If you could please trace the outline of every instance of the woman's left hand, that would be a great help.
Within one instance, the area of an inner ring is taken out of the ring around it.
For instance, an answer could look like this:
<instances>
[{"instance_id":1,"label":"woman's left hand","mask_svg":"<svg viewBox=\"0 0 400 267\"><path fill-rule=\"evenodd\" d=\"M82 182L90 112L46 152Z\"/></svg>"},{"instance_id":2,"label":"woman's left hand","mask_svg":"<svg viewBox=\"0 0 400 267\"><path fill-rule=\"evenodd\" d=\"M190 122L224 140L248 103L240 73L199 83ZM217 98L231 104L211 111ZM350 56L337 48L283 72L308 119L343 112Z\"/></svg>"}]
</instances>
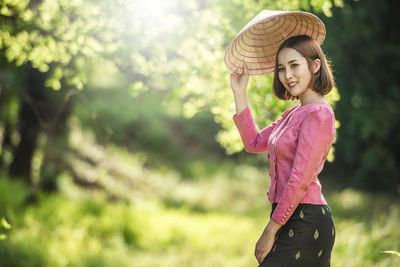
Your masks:
<instances>
[{"instance_id":1,"label":"woman's left hand","mask_svg":"<svg viewBox=\"0 0 400 267\"><path fill-rule=\"evenodd\" d=\"M263 261L265 257L269 254L272 249L273 245L274 245L275 237L268 233L264 231L260 238L259 239L256 245L255 252L255 256L259 264Z\"/></svg>"},{"instance_id":2,"label":"woman's left hand","mask_svg":"<svg viewBox=\"0 0 400 267\"><path fill-rule=\"evenodd\" d=\"M262 235L261 236L256 244L255 252L255 256L257 260L260 264L270 252L271 251L275 241L276 234L278 231L282 226L274 221L275 220L270 220L270 221L265 228Z\"/></svg>"}]
</instances>

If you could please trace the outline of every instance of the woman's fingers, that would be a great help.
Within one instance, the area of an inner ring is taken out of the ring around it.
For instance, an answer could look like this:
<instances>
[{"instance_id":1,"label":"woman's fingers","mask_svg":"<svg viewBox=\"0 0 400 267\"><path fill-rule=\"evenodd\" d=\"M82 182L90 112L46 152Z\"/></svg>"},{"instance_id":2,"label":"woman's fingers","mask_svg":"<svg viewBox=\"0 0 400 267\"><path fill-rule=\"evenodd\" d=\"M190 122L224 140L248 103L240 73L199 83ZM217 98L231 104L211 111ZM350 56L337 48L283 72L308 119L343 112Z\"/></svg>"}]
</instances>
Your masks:
<instances>
[{"instance_id":1,"label":"woman's fingers","mask_svg":"<svg viewBox=\"0 0 400 267\"><path fill-rule=\"evenodd\" d=\"M260 254L261 253L257 252L256 251L255 256L259 264L261 263L260 258Z\"/></svg>"},{"instance_id":2,"label":"woman's fingers","mask_svg":"<svg viewBox=\"0 0 400 267\"><path fill-rule=\"evenodd\" d=\"M234 72L232 70L230 74L234 76L241 76L244 74L239 72Z\"/></svg>"},{"instance_id":3,"label":"woman's fingers","mask_svg":"<svg viewBox=\"0 0 400 267\"><path fill-rule=\"evenodd\" d=\"M240 74L233 72L230 73L231 77L235 78L240 76Z\"/></svg>"},{"instance_id":4,"label":"woman's fingers","mask_svg":"<svg viewBox=\"0 0 400 267\"><path fill-rule=\"evenodd\" d=\"M267 233L269 232L263 232L263 233L258 241L257 241L255 249L255 256L258 262L261 264L270 252L272 248L275 241L275 237Z\"/></svg>"},{"instance_id":5,"label":"woman's fingers","mask_svg":"<svg viewBox=\"0 0 400 267\"><path fill-rule=\"evenodd\" d=\"M244 68L244 73L248 74L248 67L246 61L244 64L243 70Z\"/></svg>"},{"instance_id":6,"label":"woman's fingers","mask_svg":"<svg viewBox=\"0 0 400 267\"><path fill-rule=\"evenodd\" d=\"M234 71L231 71L230 74L230 81L232 89L235 91L241 92L247 89L248 82L249 78L249 74L245 73L243 73L243 70L238 70Z\"/></svg>"},{"instance_id":7,"label":"woman's fingers","mask_svg":"<svg viewBox=\"0 0 400 267\"><path fill-rule=\"evenodd\" d=\"M255 250L255 256L258 262L261 263L262 260L261 259L264 253L263 252L260 247L257 246Z\"/></svg>"},{"instance_id":8,"label":"woman's fingers","mask_svg":"<svg viewBox=\"0 0 400 267\"><path fill-rule=\"evenodd\" d=\"M265 257L269 254L268 253L264 253L262 254L261 255L259 260L259 264L260 264L264 261Z\"/></svg>"},{"instance_id":9,"label":"woman's fingers","mask_svg":"<svg viewBox=\"0 0 400 267\"><path fill-rule=\"evenodd\" d=\"M259 264L261 264L265 258L268 254L268 252L264 251L257 251L255 257L256 255L256 258Z\"/></svg>"}]
</instances>

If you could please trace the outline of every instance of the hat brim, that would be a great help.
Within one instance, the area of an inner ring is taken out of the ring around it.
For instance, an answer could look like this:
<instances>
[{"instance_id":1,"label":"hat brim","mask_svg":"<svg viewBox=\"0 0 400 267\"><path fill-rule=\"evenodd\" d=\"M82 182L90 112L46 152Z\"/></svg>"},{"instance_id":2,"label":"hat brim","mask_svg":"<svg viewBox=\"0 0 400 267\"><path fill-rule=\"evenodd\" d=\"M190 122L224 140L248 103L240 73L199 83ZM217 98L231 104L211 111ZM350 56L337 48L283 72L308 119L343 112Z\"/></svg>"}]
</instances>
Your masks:
<instances>
[{"instance_id":1,"label":"hat brim","mask_svg":"<svg viewBox=\"0 0 400 267\"><path fill-rule=\"evenodd\" d=\"M297 35L307 35L311 37L321 45L324 41L326 32L323 22L317 17L311 13L300 11L285 11L263 10L247 24L229 44L225 52L225 65L232 71L239 74L244 73L252 75L266 74L274 71L276 53L281 43L288 38Z\"/></svg>"}]
</instances>

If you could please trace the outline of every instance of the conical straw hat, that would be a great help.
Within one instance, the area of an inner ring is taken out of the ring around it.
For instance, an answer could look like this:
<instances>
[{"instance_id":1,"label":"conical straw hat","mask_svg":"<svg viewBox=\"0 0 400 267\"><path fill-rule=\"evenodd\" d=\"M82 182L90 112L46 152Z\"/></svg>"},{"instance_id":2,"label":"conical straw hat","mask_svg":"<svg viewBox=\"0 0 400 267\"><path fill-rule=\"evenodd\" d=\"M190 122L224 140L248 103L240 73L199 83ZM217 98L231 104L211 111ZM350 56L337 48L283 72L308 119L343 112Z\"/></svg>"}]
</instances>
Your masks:
<instances>
[{"instance_id":1,"label":"conical straw hat","mask_svg":"<svg viewBox=\"0 0 400 267\"><path fill-rule=\"evenodd\" d=\"M225 52L225 63L231 71L241 74L245 72L251 75L255 75L269 73L274 71L275 59L275 55L281 43L289 37L299 35L307 35L311 37L321 45L325 38L325 27L322 21L317 17L311 13L299 11L289 11L263 10L247 24L229 44Z\"/></svg>"}]
</instances>

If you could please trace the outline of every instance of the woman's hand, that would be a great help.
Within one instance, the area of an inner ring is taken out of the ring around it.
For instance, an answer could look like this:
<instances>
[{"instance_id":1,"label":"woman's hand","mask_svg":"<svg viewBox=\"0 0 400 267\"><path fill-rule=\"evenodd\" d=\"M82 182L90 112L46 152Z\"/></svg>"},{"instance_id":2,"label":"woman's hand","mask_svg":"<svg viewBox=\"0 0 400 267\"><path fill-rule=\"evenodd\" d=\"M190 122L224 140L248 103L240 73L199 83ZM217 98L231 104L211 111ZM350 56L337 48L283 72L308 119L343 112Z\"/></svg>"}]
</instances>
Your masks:
<instances>
[{"instance_id":1,"label":"woman's hand","mask_svg":"<svg viewBox=\"0 0 400 267\"><path fill-rule=\"evenodd\" d=\"M278 231L282 226L271 219L270 221L265 228L261 236L256 244L255 252L255 256L257 260L260 264L270 252L275 242L275 238Z\"/></svg>"},{"instance_id":2,"label":"woman's hand","mask_svg":"<svg viewBox=\"0 0 400 267\"><path fill-rule=\"evenodd\" d=\"M239 93L244 92L246 91L250 75L245 73L239 74L240 73L231 72L230 79L231 87L234 92L238 92Z\"/></svg>"},{"instance_id":3,"label":"woman's hand","mask_svg":"<svg viewBox=\"0 0 400 267\"><path fill-rule=\"evenodd\" d=\"M261 264L261 263L270 252L271 251L275 241L275 235L272 235L264 231L260 238L259 239L256 245L255 252L255 256L259 264Z\"/></svg>"},{"instance_id":4,"label":"woman's hand","mask_svg":"<svg viewBox=\"0 0 400 267\"><path fill-rule=\"evenodd\" d=\"M249 74L242 74L231 72L230 77L230 81L235 101L236 110L236 114L240 114L249 104L248 103L246 90L247 88L249 78Z\"/></svg>"}]
</instances>

